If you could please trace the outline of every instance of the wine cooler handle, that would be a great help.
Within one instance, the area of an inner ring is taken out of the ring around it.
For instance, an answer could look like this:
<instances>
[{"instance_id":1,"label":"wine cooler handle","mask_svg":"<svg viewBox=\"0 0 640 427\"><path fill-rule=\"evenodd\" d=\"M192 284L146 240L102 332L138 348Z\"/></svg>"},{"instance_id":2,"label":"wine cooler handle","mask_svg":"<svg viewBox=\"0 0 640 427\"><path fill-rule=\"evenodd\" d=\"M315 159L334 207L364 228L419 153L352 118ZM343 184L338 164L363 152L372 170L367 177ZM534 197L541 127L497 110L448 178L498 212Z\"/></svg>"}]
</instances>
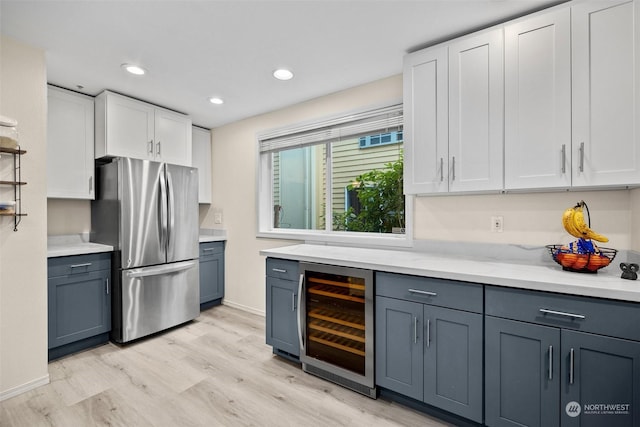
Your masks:
<instances>
[{"instance_id":1,"label":"wine cooler handle","mask_svg":"<svg viewBox=\"0 0 640 427\"><path fill-rule=\"evenodd\" d=\"M303 354L305 353L305 347L302 327L303 323L302 310L302 297L304 289L304 273L301 273L299 278L298 295L298 311L297 315L298 319L297 325L298 331L298 335L301 353Z\"/></svg>"}]
</instances>

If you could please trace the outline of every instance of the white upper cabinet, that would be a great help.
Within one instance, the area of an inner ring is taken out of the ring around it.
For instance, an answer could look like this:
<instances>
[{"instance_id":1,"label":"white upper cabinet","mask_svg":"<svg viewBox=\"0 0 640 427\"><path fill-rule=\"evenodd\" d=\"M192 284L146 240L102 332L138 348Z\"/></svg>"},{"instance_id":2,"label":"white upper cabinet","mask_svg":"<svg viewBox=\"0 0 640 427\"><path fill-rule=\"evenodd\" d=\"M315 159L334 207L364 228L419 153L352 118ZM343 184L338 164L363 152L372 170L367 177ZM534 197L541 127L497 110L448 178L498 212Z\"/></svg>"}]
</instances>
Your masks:
<instances>
[{"instance_id":1,"label":"white upper cabinet","mask_svg":"<svg viewBox=\"0 0 640 427\"><path fill-rule=\"evenodd\" d=\"M636 1L594 1L576 4L572 9L572 59L573 125L572 129L573 179L573 187L640 185L640 30L640 10Z\"/></svg>"},{"instance_id":2,"label":"white upper cabinet","mask_svg":"<svg viewBox=\"0 0 640 427\"><path fill-rule=\"evenodd\" d=\"M500 28L407 55L404 59L404 125L405 163L404 188L405 194L431 194L452 192L501 191L503 186L503 36Z\"/></svg>"},{"instance_id":3,"label":"white upper cabinet","mask_svg":"<svg viewBox=\"0 0 640 427\"><path fill-rule=\"evenodd\" d=\"M155 160L176 164L192 166L192 123L190 119L183 115L175 112L159 108L156 108L154 117L155 121Z\"/></svg>"},{"instance_id":4,"label":"white upper cabinet","mask_svg":"<svg viewBox=\"0 0 640 427\"><path fill-rule=\"evenodd\" d=\"M54 198L85 199L94 199L94 98L55 87L49 85L48 90L47 158L47 197Z\"/></svg>"},{"instance_id":5,"label":"white upper cabinet","mask_svg":"<svg viewBox=\"0 0 640 427\"><path fill-rule=\"evenodd\" d=\"M159 161L190 166L192 161L191 150L191 119L187 116L111 92L105 91L96 97L95 115L96 131L95 158L116 156Z\"/></svg>"},{"instance_id":6,"label":"white upper cabinet","mask_svg":"<svg viewBox=\"0 0 640 427\"><path fill-rule=\"evenodd\" d=\"M405 56L403 89L404 103L403 109L404 121L404 194L422 194L444 192L448 192L448 119L447 50L446 46L434 47Z\"/></svg>"},{"instance_id":7,"label":"white upper cabinet","mask_svg":"<svg viewBox=\"0 0 640 427\"><path fill-rule=\"evenodd\" d=\"M558 188L568 188L571 184L571 44L570 8L565 8L518 21L505 27L505 189Z\"/></svg>"},{"instance_id":8,"label":"white upper cabinet","mask_svg":"<svg viewBox=\"0 0 640 427\"><path fill-rule=\"evenodd\" d=\"M449 45L449 191L454 192L503 190L503 107L504 103L503 80L503 29L499 28L455 41Z\"/></svg>"},{"instance_id":9,"label":"white upper cabinet","mask_svg":"<svg viewBox=\"0 0 640 427\"><path fill-rule=\"evenodd\" d=\"M210 204L212 201L212 169L211 164L212 160L211 141L211 136L210 131L193 126L192 128L193 154L193 159L192 166L198 168L199 180L199 203L206 203Z\"/></svg>"}]
</instances>

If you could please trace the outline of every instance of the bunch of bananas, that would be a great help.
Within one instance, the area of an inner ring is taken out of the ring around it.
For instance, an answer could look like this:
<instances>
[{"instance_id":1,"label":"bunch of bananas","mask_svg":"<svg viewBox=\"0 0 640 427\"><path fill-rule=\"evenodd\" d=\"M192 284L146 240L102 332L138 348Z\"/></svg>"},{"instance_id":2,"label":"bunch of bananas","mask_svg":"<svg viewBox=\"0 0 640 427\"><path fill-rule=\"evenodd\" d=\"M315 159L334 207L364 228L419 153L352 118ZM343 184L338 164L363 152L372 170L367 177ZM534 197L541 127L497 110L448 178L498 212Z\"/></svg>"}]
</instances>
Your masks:
<instances>
[{"instance_id":1,"label":"bunch of bananas","mask_svg":"<svg viewBox=\"0 0 640 427\"><path fill-rule=\"evenodd\" d=\"M565 229L571 235L580 239L591 240L595 240L601 242L608 242L609 239L605 236L595 232L590 228L585 221L584 214L585 201L581 201L574 206L565 210L562 218L562 222Z\"/></svg>"}]
</instances>

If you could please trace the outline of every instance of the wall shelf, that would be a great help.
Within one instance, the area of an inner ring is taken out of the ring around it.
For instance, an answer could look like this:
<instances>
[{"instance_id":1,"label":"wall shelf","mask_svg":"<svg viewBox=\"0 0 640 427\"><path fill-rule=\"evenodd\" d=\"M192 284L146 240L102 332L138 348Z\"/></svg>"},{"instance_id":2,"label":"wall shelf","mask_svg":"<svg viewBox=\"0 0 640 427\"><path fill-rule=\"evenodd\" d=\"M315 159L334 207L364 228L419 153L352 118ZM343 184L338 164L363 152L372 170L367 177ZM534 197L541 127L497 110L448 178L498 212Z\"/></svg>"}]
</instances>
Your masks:
<instances>
[{"instance_id":1,"label":"wall shelf","mask_svg":"<svg viewBox=\"0 0 640 427\"><path fill-rule=\"evenodd\" d=\"M19 147L15 149L11 148L0 147L0 159L2 153L11 154L13 161L13 180L9 181L0 181L0 185L8 185L13 186L14 192L14 199L16 203L15 212L9 213L0 212L0 216L9 216L14 218L14 231L18 231L18 225L23 217L28 215L22 212L22 203L21 190L22 186L28 183L21 181L21 156L27 152L19 148Z\"/></svg>"}]
</instances>

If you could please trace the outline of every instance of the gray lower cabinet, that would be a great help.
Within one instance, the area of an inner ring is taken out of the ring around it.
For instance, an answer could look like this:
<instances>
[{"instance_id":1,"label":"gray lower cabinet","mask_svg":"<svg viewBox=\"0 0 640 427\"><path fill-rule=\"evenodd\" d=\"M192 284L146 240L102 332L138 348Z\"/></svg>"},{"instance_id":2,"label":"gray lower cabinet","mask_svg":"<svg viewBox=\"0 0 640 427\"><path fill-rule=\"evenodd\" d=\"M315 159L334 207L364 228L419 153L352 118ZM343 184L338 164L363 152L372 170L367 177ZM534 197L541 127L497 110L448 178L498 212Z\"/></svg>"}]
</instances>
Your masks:
<instances>
[{"instance_id":1,"label":"gray lower cabinet","mask_svg":"<svg viewBox=\"0 0 640 427\"><path fill-rule=\"evenodd\" d=\"M94 254L52 258L48 259L48 339L49 361L108 341L111 328L111 299L110 295L111 261L111 253Z\"/></svg>"},{"instance_id":2,"label":"gray lower cabinet","mask_svg":"<svg viewBox=\"0 0 640 427\"><path fill-rule=\"evenodd\" d=\"M486 316L485 322L485 367L486 425L491 426L557 426L559 422L560 374L560 330L555 328Z\"/></svg>"},{"instance_id":3,"label":"gray lower cabinet","mask_svg":"<svg viewBox=\"0 0 640 427\"><path fill-rule=\"evenodd\" d=\"M640 305L636 304L511 289L486 287L485 347L485 423L489 426L604 426L619 427L640 425L640 331L637 326L640 319Z\"/></svg>"},{"instance_id":4,"label":"gray lower cabinet","mask_svg":"<svg viewBox=\"0 0 640 427\"><path fill-rule=\"evenodd\" d=\"M385 388L477 422L482 422L483 408L482 401L483 345L482 286L451 281L384 273L376 273L376 385ZM458 308L470 309L477 312L466 311Z\"/></svg>"},{"instance_id":5,"label":"gray lower cabinet","mask_svg":"<svg viewBox=\"0 0 640 427\"><path fill-rule=\"evenodd\" d=\"M297 305L298 293L298 263L293 261L268 258L266 264L266 343L272 346L275 353L294 358L299 357L300 351L298 332L298 309Z\"/></svg>"},{"instance_id":6,"label":"gray lower cabinet","mask_svg":"<svg viewBox=\"0 0 640 427\"><path fill-rule=\"evenodd\" d=\"M199 265L200 301L201 309L205 309L215 305L220 304L224 296L225 274L224 241L206 242L200 243L199 250Z\"/></svg>"}]
</instances>

